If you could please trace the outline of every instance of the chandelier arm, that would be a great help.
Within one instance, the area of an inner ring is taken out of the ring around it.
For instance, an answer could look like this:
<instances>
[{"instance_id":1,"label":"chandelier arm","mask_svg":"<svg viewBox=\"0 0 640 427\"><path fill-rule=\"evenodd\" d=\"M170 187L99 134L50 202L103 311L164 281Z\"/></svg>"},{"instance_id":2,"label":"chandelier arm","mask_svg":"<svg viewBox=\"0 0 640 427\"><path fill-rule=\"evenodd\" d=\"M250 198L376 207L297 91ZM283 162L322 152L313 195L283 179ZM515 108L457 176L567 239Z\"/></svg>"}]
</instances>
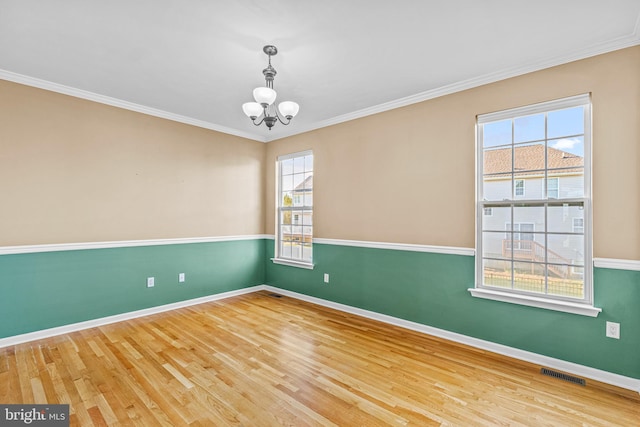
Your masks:
<instances>
[{"instance_id":1,"label":"chandelier arm","mask_svg":"<svg viewBox=\"0 0 640 427\"><path fill-rule=\"evenodd\" d=\"M252 119L253 124L256 126L260 126L265 120L265 116L263 113L262 118L259 122L257 122L256 124L255 119Z\"/></svg>"}]
</instances>

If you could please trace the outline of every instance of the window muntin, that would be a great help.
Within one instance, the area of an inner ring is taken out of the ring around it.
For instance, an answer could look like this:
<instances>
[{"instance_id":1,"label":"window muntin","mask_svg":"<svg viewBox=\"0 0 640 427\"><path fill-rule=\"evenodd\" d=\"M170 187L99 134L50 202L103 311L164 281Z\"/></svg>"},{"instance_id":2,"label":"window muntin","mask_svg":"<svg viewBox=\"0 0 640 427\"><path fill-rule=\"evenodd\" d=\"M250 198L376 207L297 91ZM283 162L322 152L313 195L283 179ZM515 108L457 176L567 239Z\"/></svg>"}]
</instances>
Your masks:
<instances>
[{"instance_id":1,"label":"window muntin","mask_svg":"<svg viewBox=\"0 0 640 427\"><path fill-rule=\"evenodd\" d=\"M312 265L313 253L312 243L313 235L313 155L311 151L307 151L279 157L277 163L277 220L276 245L276 259Z\"/></svg>"},{"instance_id":2,"label":"window muntin","mask_svg":"<svg viewBox=\"0 0 640 427\"><path fill-rule=\"evenodd\" d=\"M531 106L478 116L478 172L477 199L478 219L476 287L547 298L592 303L591 270L584 268L591 263L589 219L590 166L590 99L585 95ZM487 209L491 209L492 216L483 215Z\"/></svg>"}]
</instances>

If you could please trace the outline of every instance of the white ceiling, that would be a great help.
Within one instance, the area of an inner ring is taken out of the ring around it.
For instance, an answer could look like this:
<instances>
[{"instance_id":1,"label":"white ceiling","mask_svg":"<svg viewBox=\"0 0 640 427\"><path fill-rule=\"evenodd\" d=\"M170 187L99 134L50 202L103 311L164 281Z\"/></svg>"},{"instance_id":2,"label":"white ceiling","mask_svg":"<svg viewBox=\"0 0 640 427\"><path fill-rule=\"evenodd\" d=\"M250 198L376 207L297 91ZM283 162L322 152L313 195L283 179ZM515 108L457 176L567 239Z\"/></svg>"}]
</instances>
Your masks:
<instances>
[{"instance_id":1,"label":"white ceiling","mask_svg":"<svg viewBox=\"0 0 640 427\"><path fill-rule=\"evenodd\" d=\"M0 0L0 78L48 89L262 141L272 140L505 78L640 43L640 0L545 0L525 1L503 0L400 0L395 2L375 0L260 0ZM242 112L241 103L252 100L252 89L265 83L261 72L268 60L261 48L267 44L276 44L280 53L271 61L278 72L274 86L280 100L294 100L302 106L291 126L276 125L270 133L264 126L255 128Z\"/></svg>"}]
</instances>

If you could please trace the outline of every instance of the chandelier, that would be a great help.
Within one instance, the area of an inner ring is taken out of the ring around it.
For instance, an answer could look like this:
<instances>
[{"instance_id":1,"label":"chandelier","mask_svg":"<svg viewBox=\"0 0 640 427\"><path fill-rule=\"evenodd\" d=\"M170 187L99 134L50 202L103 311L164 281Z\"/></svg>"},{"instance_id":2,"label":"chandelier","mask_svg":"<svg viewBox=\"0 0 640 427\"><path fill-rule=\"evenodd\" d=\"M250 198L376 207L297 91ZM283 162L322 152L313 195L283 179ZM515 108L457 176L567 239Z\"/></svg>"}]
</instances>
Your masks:
<instances>
[{"instance_id":1,"label":"chandelier","mask_svg":"<svg viewBox=\"0 0 640 427\"><path fill-rule=\"evenodd\" d=\"M273 87L273 81L277 71L271 66L271 57L277 55L277 48L272 45L265 45L262 51L269 56L268 65L263 71L266 83L265 87L258 87L254 89L253 94L255 102L248 102L243 104L242 108L244 112L252 121L255 126L259 126L264 122L270 131L278 120L284 125L288 125L299 110L299 105L291 101L285 101L280 103L276 109L272 104L275 102L277 94ZM256 120L261 116L262 117L257 123Z\"/></svg>"}]
</instances>

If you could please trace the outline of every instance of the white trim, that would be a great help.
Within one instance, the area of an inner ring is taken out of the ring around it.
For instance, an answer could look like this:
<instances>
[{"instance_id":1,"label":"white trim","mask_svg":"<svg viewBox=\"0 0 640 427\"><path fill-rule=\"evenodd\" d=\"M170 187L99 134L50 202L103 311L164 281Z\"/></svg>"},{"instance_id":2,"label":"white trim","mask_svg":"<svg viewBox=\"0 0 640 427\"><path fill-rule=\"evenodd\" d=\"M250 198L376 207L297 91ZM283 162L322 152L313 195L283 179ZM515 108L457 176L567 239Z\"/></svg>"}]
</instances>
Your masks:
<instances>
[{"instance_id":1,"label":"white trim","mask_svg":"<svg viewBox=\"0 0 640 427\"><path fill-rule=\"evenodd\" d=\"M434 336L520 360L569 373L640 393L640 379L633 378L574 363L484 340L479 339L414 322L318 298L305 295L268 285L264 285L265 290L334 309L422 333Z\"/></svg>"},{"instance_id":2,"label":"white trim","mask_svg":"<svg viewBox=\"0 0 640 427\"><path fill-rule=\"evenodd\" d=\"M291 153L283 155L277 157L278 162L291 159L298 157L303 157L309 155L313 155L313 151L310 149L308 150L301 151L299 152Z\"/></svg>"},{"instance_id":3,"label":"white trim","mask_svg":"<svg viewBox=\"0 0 640 427\"><path fill-rule=\"evenodd\" d=\"M640 261L638 260L612 259L604 258L593 258L594 267L602 268L615 269L635 271L640 271Z\"/></svg>"},{"instance_id":4,"label":"white trim","mask_svg":"<svg viewBox=\"0 0 640 427\"><path fill-rule=\"evenodd\" d=\"M173 121L219 132L261 142L266 142L266 138L261 135L235 129L209 122L172 113L123 100L83 90L48 81L0 69L0 79L75 97L140 113Z\"/></svg>"},{"instance_id":5,"label":"white trim","mask_svg":"<svg viewBox=\"0 0 640 427\"><path fill-rule=\"evenodd\" d=\"M590 94L586 93L570 97L537 103L498 111L484 114L477 115L477 123L481 124L524 116L541 113L549 111L550 109L557 110L574 107L583 106L591 102Z\"/></svg>"},{"instance_id":6,"label":"white trim","mask_svg":"<svg viewBox=\"0 0 640 427\"><path fill-rule=\"evenodd\" d=\"M471 248L423 245L400 243L375 242L369 241L344 240L336 239L314 238L313 243L332 245L347 246L382 249L434 253L449 254L469 256L475 256L475 250Z\"/></svg>"},{"instance_id":7,"label":"white trim","mask_svg":"<svg viewBox=\"0 0 640 427\"><path fill-rule=\"evenodd\" d=\"M33 332L4 338L0 338L0 348L19 344L31 341L38 340L91 328L99 327L105 325L151 315L218 300L246 294L265 289L263 284L252 287L201 297L134 311L106 317L71 324Z\"/></svg>"},{"instance_id":8,"label":"white trim","mask_svg":"<svg viewBox=\"0 0 640 427\"><path fill-rule=\"evenodd\" d=\"M582 304L559 300L546 299L532 296L487 289L488 288L471 288L467 290L475 297L504 302L546 309L593 317L596 317L603 310L588 304Z\"/></svg>"},{"instance_id":9,"label":"white trim","mask_svg":"<svg viewBox=\"0 0 640 427\"><path fill-rule=\"evenodd\" d=\"M97 249L150 246L184 244L221 242L245 240L255 240L269 238L269 235L239 235L237 236L199 237L185 238L156 239L146 240L113 241L101 242L69 243L35 245L13 246L8 246L0 247L0 255L47 252Z\"/></svg>"},{"instance_id":10,"label":"white trim","mask_svg":"<svg viewBox=\"0 0 640 427\"><path fill-rule=\"evenodd\" d=\"M278 258L271 258L271 261L275 264L283 265L301 268L312 270L314 269L314 264L310 263L307 263L293 260Z\"/></svg>"},{"instance_id":11,"label":"white trim","mask_svg":"<svg viewBox=\"0 0 640 427\"><path fill-rule=\"evenodd\" d=\"M419 245L415 244L393 243L348 240L319 238L314 238L313 243L321 244L384 249L434 253L453 254L467 256L475 256L475 250L471 248ZM603 258L593 258L594 267L636 271L640 271L640 260L613 259ZM259 237L270 240L275 240L275 236L270 234Z\"/></svg>"}]
</instances>

